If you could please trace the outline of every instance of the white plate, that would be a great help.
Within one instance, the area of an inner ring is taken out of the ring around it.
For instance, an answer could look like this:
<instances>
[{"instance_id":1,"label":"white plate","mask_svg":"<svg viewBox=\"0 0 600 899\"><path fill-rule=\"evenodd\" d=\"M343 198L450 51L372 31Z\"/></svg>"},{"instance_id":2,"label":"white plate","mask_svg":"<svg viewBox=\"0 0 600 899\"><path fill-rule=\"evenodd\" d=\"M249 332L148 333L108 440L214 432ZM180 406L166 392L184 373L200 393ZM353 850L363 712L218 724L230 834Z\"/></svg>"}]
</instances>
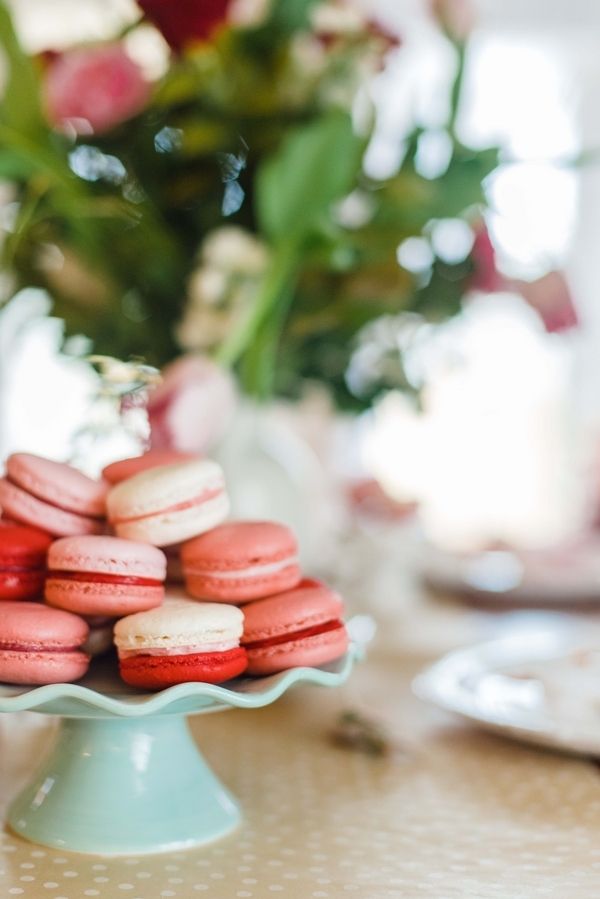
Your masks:
<instances>
[{"instance_id":1,"label":"white plate","mask_svg":"<svg viewBox=\"0 0 600 899\"><path fill-rule=\"evenodd\" d=\"M450 653L415 679L413 689L418 696L456 713L489 730L532 743L578 754L600 756L600 635L597 625L586 631L524 633Z\"/></svg>"}]
</instances>

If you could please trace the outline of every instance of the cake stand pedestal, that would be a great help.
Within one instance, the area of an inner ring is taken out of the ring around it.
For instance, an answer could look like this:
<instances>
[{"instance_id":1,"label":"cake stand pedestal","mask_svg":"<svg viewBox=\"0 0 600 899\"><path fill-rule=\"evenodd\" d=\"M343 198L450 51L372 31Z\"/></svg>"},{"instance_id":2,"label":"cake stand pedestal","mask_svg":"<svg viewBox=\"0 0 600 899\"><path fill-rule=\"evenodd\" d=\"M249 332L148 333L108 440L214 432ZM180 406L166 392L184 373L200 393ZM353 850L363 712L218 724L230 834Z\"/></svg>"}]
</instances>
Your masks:
<instances>
[{"instance_id":1,"label":"cake stand pedestal","mask_svg":"<svg viewBox=\"0 0 600 899\"><path fill-rule=\"evenodd\" d=\"M39 770L13 802L8 813L8 827L28 840L55 848L102 855L129 855L188 849L215 840L233 830L242 818L239 806L202 757L188 729L184 716L222 710L230 707L255 708L274 702L294 684L304 682L333 687L345 682L359 653L355 643L341 660L321 668L296 668L265 678L240 678L221 686L198 683L181 684L158 693L144 693L126 687L117 677L115 660L94 663L93 672L78 684L62 684L31 688L0 685L0 712L28 710L62 716L55 744Z\"/></svg>"}]
</instances>

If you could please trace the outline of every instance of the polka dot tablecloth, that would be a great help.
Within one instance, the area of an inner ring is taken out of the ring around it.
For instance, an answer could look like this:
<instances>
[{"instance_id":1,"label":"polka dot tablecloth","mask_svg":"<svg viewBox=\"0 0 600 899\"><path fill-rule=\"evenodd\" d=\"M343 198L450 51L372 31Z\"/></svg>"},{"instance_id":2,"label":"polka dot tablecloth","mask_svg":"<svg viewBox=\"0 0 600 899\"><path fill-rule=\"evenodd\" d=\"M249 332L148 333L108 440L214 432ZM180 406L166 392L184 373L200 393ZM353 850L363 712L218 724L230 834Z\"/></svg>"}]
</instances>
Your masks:
<instances>
[{"instance_id":1,"label":"polka dot tablecloth","mask_svg":"<svg viewBox=\"0 0 600 899\"><path fill-rule=\"evenodd\" d=\"M265 899L279 895L293 899L383 899L387 897L446 899L515 899L600 897L600 773L593 764L527 748L479 732L417 701L409 692L410 677L428 660L405 653L375 650L342 690L299 688L274 705L259 711L234 711L193 719L191 725L213 767L242 803L246 818L238 831L220 842L186 853L112 859L70 854L38 847L4 832L0 839L0 896L27 899L195 899ZM42 716L5 716L0 732L0 796L3 810L50 732ZM375 759L333 746L328 734L340 710L350 707L384 719L400 748L387 759Z\"/></svg>"}]
</instances>

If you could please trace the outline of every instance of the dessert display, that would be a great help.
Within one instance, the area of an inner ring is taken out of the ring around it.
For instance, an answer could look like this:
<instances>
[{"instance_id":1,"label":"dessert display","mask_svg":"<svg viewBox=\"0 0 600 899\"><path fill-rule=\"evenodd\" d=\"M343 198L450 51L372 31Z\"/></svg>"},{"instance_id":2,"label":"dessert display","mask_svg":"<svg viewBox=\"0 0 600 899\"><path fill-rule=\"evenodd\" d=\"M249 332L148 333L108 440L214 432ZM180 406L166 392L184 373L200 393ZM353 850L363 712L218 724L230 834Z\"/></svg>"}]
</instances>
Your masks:
<instances>
[{"instance_id":1,"label":"dessert display","mask_svg":"<svg viewBox=\"0 0 600 899\"><path fill-rule=\"evenodd\" d=\"M52 461L32 454L18 453L7 458L5 478L0 479L0 506L7 517L41 529L54 536L65 536L103 533L104 527L106 484L91 479L69 465Z\"/></svg>"},{"instance_id":2,"label":"dessert display","mask_svg":"<svg viewBox=\"0 0 600 899\"><path fill-rule=\"evenodd\" d=\"M225 519L229 511L229 504L222 470L218 464L209 459L197 459L191 461L156 467L135 475L112 488L107 497L108 518L118 536L164 546L186 540L214 527Z\"/></svg>"},{"instance_id":3,"label":"dessert display","mask_svg":"<svg viewBox=\"0 0 600 899\"><path fill-rule=\"evenodd\" d=\"M51 608L42 604L24 601L7 601L0 603L0 681L17 684L47 684L67 682L77 680L87 672L90 657L80 649L88 637L89 627L81 617L68 612Z\"/></svg>"},{"instance_id":4,"label":"dessert display","mask_svg":"<svg viewBox=\"0 0 600 899\"><path fill-rule=\"evenodd\" d=\"M52 538L44 532L25 526L8 524L2 527L0 535L0 600L19 600L35 598L43 589L46 565L46 557Z\"/></svg>"},{"instance_id":5,"label":"dessert display","mask_svg":"<svg viewBox=\"0 0 600 899\"><path fill-rule=\"evenodd\" d=\"M44 593L46 601L50 605L83 615L119 617L150 609L160 604L164 597L164 582L166 574L166 557L160 549L151 545L109 536L84 536L59 539L53 543L48 554L48 570Z\"/></svg>"},{"instance_id":6,"label":"dessert display","mask_svg":"<svg viewBox=\"0 0 600 899\"><path fill-rule=\"evenodd\" d=\"M52 684L76 681L86 673L91 659L116 648L120 677L127 685L146 690L159 690L182 683L220 684L244 673L259 677L299 666L319 666L342 657L349 648L341 597L320 582L302 578L295 535L284 524L267 521L224 521L230 507L221 466L209 459L156 451L106 467L102 481L94 481L68 465L27 454L15 454L6 461L6 477L0 480L1 511L19 523L5 522L0 529L0 681L11 684ZM186 591L164 587L168 567L185 578Z\"/></svg>"},{"instance_id":7,"label":"dessert display","mask_svg":"<svg viewBox=\"0 0 600 899\"><path fill-rule=\"evenodd\" d=\"M285 525L273 522L255 521L227 522L184 544L181 555L186 587L191 596L214 601L241 603L275 594L293 588L300 581L301 575L298 560L298 546L294 535Z\"/></svg>"},{"instance_id":8,"label":"dessert display","mask_svg":"<svg viewBox=\"0 0 600 899\"><path fill-rule=\"evenodd\" d=\"M343 603L341 597L321 582L305 578L296 589L250 603L244 607L244 631L242 643L248 653L248 672L254 675L265 676L291 667L318 666L344 655L348 647L348 636L343 620Z\"/></svg>"},{"instance_id":9,"label":"dessert display","mask_svg":"<svg viewBox=\"0 0 600 899\"><path fill-rule=\"evenodd\" d=\"M184 599L167 600L160 608L123 618L115 625L115 641L119 657L119 668L123 680L131 685L148 689L158 689L190 681L199 681L207 683L220 683L242 674L247 666L246 651L239 646L243 628L243 614L237 607L220 603L199 603Z\"/></svg>"}]
</instances>

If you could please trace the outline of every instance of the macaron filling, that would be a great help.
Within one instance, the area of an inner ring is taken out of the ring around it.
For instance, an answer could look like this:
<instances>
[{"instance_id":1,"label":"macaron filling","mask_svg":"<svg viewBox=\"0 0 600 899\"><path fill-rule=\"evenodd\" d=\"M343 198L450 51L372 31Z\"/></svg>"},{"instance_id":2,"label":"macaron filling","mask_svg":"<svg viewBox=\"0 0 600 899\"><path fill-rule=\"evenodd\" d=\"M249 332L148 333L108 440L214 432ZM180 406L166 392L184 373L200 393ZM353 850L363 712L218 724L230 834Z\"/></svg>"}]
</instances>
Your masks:
<instances>
[{"instance_id":1,"label":"macaron filling","mask_svg":"<svg viewBox=\"0 0 600 899\"><path fill-rule=\"evenodd\" d=\"M192 565L185 566L185 570L186 574L196 577L204 577L212 579L223 580L243 579L255 577L259 578L268 575L278 573L291 566L297 566L299 561L297 556L291 556L280 560L264 564L257 564L250 567L224 570L220 570L203 568Z\"/></svg>"},{"instance_id":2,"label":"macaron filling","mask_svg":"<svg viewBox=\"0 0 600 899\"><path fill-rule=\"evenodd\" d=\"M30 642L26 643L22 642L0 642L0 651L17 652L54 653L62 652L69 653L81 651L81 644L67 645L53 645L47 642L45 643Z\"/></svg>"},{"instance_id":3,"label":"macaron filling","mask_svg":"<svg viewBox=\"0 0 600 899\"><path fill-rule=\"evenodd\" d=\"M329 621L293 632L278 635L255 641L242 641L243 645L246 650L262 649L313 636L344 628L344 622L339 619Z\"/></svg>"},{"instance_id":4,"label":"macaron filling","mask_svg":"<svg viewBox=\"0 0 600 899\"><path fill-rule=\"evenodd\" d=\"M188 509L200 506L219 496L223 493L223 484L218 487L208 488L199 495L193 498L171 505L164 509L157 509L133 516L125 516L113 515L110 522L117 525L123 524L127 524L145 520L161 514L184 511Z\"/></svg>"},{"instance_id":5,"label":"macaron filling","mask_svg":"<svg viewBox=\"0 0 600 899\"><path fill-rule=\"evenodd\" d=\"M95 572L81 572L57 570L52 569L48 573L47 584L54 580L69 581L87 583L91 582L96 583L111 584L125 586L135 586L162 587L163 581L159 579L147 578L135 575L114 574Z\"/></svg>"},{"instance_id":6,"label":"macaron filling","mask_svg":"<svg viewBox=\"0 0 600 899\"><path fill-rule=\"evenodd\" d=\"M83 520L89 520L102 521L104 517L102 514L94 513L82 513L80 509L75 509L67 503L60 503L53 499L51 500L40 491L36 492L30 485L19 481L14 475L7 471L4 476L5 480L14 487L27 493L39 500L63 512L66 512Z\"/></svg>"},{"instance_id":7,"label":"macaron filling","mask_svg":"<svg viewBox=\"0 0 600 899\"><path fill-rule=\"evenodd\" d=\"M202 646L202 650L200 653L198 644L186 646L186 645L170 647L145 647L142 649L119 649L118 652L119 659L127 659L136 656L167 656L192 655L207 655L213 653L226 653L233 649L239 648L237 643L227 642L222 643L206 644Z\"/></svg>"}]
</instances>

